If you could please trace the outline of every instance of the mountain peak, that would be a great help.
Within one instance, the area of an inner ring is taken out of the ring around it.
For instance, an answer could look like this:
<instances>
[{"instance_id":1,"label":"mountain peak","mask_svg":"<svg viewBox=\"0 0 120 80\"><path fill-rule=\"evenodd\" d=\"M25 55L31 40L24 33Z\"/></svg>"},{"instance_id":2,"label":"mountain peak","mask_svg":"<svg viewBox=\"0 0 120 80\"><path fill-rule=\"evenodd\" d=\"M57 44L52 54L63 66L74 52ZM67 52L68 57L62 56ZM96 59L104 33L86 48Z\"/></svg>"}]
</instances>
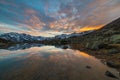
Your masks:
<instances>
[{"instance_id":1,"label":"mountain peak","mask_svg":"<svg viewBox=\"0 0 120 80\"><path fill-rule=\"evenodd\" d=\"M8 41L17 42L15 43L20 42L28 42L39 41L44 39L44 37L38 36L32 36L28 34L22 33L11 32L9 33L5 33L1 35L0 36L1 39L10 40Z\"/></svg>"}]
</instances>

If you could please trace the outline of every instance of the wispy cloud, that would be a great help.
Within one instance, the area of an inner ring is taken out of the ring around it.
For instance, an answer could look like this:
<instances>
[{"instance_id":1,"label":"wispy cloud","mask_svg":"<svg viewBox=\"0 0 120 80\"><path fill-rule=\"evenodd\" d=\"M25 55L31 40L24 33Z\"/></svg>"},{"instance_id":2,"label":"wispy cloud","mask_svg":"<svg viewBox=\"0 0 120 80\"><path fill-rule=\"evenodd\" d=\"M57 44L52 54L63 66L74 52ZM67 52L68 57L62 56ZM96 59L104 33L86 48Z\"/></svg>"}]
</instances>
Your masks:
<instances>
[{"instance_id":1,"label":"wispy cloud","mask_svg":"<svg viewBox=\"0 0 120 80\"><path fill-rule=\"evenodd\" d=\"M30 34L35 35L54 36L51 32L55 34L69 33L88 30L98 29L106 24L119 17L120 17L120 1L118 0L51 0L27 0L11 0L13 1L7 0L0 0L0 31L1 33L8 32L21 32ZM6 27L3 27L3 22L5 26L6 24Z\"/></svg>"}]
</instances>

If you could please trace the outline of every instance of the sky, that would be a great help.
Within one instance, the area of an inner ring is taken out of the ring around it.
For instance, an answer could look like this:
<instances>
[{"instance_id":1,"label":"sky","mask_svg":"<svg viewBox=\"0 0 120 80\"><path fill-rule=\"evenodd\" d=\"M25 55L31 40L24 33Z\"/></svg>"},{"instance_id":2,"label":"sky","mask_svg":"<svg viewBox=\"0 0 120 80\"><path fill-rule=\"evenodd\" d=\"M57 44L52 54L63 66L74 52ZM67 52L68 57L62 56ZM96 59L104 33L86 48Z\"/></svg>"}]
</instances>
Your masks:
<instances>
[{"instance_id":1,"label":"sky","mask_svg":"<svg viewBox=\"0 0 120 80\"><path fill-rule=\"evenodd\" d=\"M0 0L0 34L11 32L24 33L36 36L40 36L51 37L56 35L73 33L76 32L81 32L90 30L94 30L98 29L102 27L108 23L120 17L120 0Z\"/></svg>"}]
</instances>

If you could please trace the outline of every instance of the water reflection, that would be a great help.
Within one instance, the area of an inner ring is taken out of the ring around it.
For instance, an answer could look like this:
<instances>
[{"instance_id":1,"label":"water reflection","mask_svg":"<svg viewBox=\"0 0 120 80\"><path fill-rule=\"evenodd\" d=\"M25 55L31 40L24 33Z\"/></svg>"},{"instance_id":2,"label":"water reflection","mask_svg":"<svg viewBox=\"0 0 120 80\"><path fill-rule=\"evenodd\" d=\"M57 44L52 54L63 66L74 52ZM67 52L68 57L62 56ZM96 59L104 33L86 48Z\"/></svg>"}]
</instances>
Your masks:
<instances>
[{"instance_id":1,"label":"water reflection","mask_svg":"<svg viewBox=\"0 0 120 80\"><path fill-rule=\"evenodd\" d=\"M114 73L115 74L117 74L116 71L106 66L100 62L101 61L83 52L81 52L77 50L68 49L64 49L58 48L59 46L56 47L52 46L47 46L35 47L35 46L30 48L26 47L21 50L23 48L17 47L13 48L7 48L7 50L3 49L0 50L0 80L115 80L115 79L105 76L105 72L108 70ZM87 68L89 65L90 69Z\"/></svg>"},{"instance_id":2,"label":"water reflection","mask_svg":"<svg viewBox=\"0 0 120 80\"><path fill-rule=\"evenodd\" d=\"M4 46L0 46L0 49L12 50L10 51L15 50L20 50L27 49L33 47L39 47L43 46L43 44L31 43L24 43L20 44L11 44L13 45L9 44Z\"/></svg>"}]
</instances>

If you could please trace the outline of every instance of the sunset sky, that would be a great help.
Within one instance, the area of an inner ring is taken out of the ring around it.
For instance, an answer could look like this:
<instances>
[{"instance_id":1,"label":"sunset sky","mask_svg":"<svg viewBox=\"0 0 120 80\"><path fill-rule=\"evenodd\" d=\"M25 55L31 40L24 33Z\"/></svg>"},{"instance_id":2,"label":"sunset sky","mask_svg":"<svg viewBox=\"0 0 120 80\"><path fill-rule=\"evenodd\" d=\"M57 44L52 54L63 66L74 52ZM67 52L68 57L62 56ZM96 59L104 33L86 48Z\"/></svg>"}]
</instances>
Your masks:
<instances>
[{"instance_id":1,"label":"sunset sky","mask_svg":"<svg viewBox=\"0 0 120 80\"><path fill-rule=\"evenodd\" d=\"M101 27L110 22L120 17L120 0L0 0L0 34L4 33L13 32L23 33L30 34L36 36L46 36L48 37L57 35L62 34L64 34L76 32L80 32L88 30L92 30L101 28Z\"/></svg>"}]
</instances>

